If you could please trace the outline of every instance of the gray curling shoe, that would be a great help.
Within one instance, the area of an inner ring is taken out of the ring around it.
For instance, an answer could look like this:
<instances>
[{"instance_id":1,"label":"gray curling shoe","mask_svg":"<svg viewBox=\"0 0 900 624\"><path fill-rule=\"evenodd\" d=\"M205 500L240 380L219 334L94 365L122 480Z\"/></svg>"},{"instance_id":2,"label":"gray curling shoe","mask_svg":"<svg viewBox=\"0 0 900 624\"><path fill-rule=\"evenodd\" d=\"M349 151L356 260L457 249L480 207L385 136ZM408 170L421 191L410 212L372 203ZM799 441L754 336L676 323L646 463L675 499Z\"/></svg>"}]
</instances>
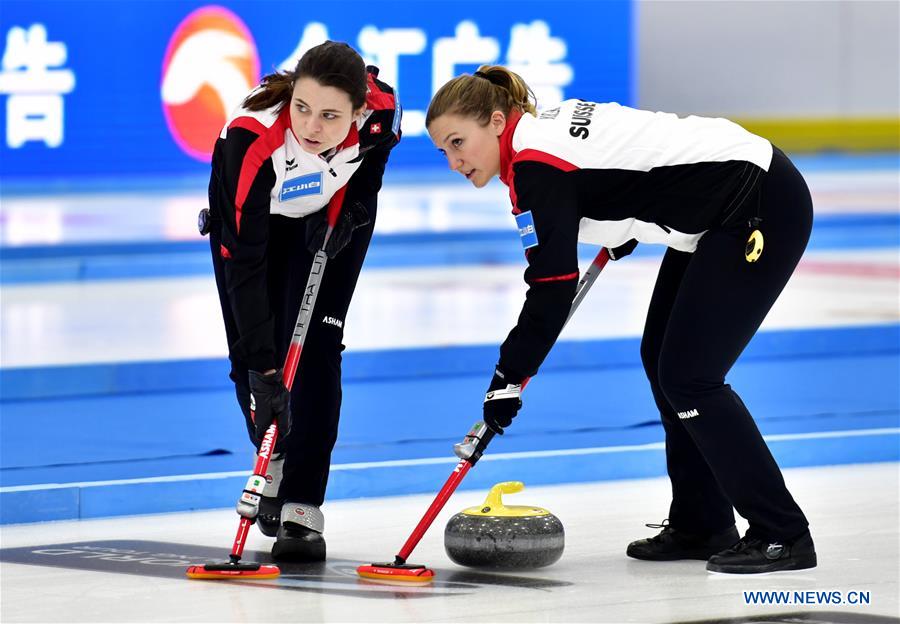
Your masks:
<instances>
[{"instance_id":1,"label":"gray curling shoe","mask_svg":"<svg viewBox=\"0 0 900 624\"><path fill-rule=\"evenodd\" d=\"M304 504L287 502L281 508L281 525L277 531L276 541L272 549L272 555L276 560L309 562L326 560L326 545L322 533L324 529L324 516L318 507Z\"/></svg>"}]
</instances>

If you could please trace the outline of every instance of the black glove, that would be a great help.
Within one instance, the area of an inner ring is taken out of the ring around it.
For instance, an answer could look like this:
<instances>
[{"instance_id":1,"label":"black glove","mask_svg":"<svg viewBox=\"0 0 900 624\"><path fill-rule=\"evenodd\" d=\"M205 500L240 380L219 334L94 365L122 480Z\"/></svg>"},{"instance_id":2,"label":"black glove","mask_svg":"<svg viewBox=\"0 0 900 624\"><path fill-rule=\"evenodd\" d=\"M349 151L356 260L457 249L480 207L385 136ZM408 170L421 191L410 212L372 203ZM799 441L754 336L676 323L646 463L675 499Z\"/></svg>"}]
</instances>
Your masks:
<instances>
[{"instance_id":1,"label":"black glove","mask_svg":"<svg viewBox=\"0 0 900 624\"><path fill-rule=\"evenodd\" d=\"M615 248L607 248L608 253L611 260L615 261L625 257L626 256L631 254L636 247L638 243L636 239L632 239Z\"/></svg>"},{"instance_id":2,"label":"black glove","mask_svg":"<svg viewBox=\"0 0 900 624\"><path fill-rule=\"evenodd\" d=\"M282 369L268 375L252 370L249 372L250 400L250 412L255 428L255 443L258 448L268 428L274 419L278 425L278 437L274 451L279 453L282 448L282 441L289 435L291 428L290 401L290 393L283 383Z\"/></svg>"},{"instance_id":3,"label":"black glove","mask_svg":"<svg viewBox=\"0 0 900 624\"><path fill-rule=\"evenodd\" d=\"M510 383L506 375L497 367L485 397L483 408L483 419L486 425L496 433L502 435L505 428L511 425L513 419L523 404L520 398L521 390L521 383Z\"/></svg>"},{"instance_id":4,"label":"black glove","mask_svg":"<svg viewBox=\"0 0 900 624\"><path fill-rule=\"evenodd\" d=\"M350 241L353 231L369 223L370 217L365 205L359 201L350 201L345 203L339 215L333 231L326 246L325 251L329 258L334 258ZM327 229L327 207L307 217L307 248L311 253L315 253L321 249Z\"/></svg>"}]
</instances>

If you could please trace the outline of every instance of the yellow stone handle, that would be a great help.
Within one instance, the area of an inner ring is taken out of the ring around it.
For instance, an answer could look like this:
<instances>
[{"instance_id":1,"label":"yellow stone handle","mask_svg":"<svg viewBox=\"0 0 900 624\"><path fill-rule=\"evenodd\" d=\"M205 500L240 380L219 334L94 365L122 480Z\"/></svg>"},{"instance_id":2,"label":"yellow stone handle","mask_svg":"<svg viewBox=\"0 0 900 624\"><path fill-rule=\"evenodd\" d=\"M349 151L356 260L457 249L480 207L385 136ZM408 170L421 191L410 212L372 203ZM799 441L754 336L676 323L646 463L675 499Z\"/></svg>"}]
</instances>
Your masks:
<instances>
[{"instance_id":1,"label":"yellow stone handle","mask_svg":"<svg viewBox=\"0 0 900 624\"><path fill-rule=\"evenodd\" d=\"M484 507L488 507L496 512L505 508L502 499L502 494L511 494L519 492L524 489L524 483L519 481L509 481L496 484L490 490L484 502Z\"/></svg>"}]
</instances>

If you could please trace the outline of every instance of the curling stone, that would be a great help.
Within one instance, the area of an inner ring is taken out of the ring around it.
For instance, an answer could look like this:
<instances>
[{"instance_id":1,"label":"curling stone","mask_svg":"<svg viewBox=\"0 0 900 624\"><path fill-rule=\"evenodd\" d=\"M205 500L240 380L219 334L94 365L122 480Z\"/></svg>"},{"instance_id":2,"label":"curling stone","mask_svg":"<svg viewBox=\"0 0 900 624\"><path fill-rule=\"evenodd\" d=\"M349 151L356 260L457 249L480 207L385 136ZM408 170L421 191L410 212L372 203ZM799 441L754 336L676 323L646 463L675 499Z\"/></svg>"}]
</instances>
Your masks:
<instances>
[{"instance_id":1,"label":"curling stone","mask_svg":"<svg viewBox=\"0 0 900 624\"><path fill-rule=\"evenodd\" d=\"M546 509L530 506L504 506L501 495L515 493L524 489L523 482L503 482L493 485L482 506L467 508L450 519L445 529L444 540L446 552L452 561L463 566L500 569L518 569L548 566L560 559L564 548L564 529L560 520Z\"/></svg>"}]
</instances>

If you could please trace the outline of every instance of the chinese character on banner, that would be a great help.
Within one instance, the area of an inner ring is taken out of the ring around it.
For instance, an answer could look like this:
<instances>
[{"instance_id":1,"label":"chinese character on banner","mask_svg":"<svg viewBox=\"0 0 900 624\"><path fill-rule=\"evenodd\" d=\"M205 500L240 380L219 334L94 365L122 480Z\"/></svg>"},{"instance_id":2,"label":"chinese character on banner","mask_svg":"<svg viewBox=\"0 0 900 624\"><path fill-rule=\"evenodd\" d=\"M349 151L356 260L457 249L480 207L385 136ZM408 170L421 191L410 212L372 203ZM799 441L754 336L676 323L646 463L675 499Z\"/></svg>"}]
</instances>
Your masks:
<instances>
[{"instance_id":1,"label":"chinese character on banner","mask_svg":"<svg viewBox=\"0 0 900 624\"><path fill-rule=\"evenodd\" d=\"M390 28L381 30L368 24L359 32L358 41L360 50L368 63L377 66L379 70L379 79L399 89L399 56L404 55L419 55L425 50L426 42L426 36L423 30L415 28Z\"/></svg>"},{"instance_id":2,"label":"chinese character on banner","mask_svg":"<svg viewBox=\"0 0 900 624\"><path fill-rule=\"evenodd\" d=\"M466 20L457 24L454 37L439 38L434 42L432 50L432 96L444 84L456 75L456 66L461 64L472 65L490 64L496 61L499 56L499 41L491 37L481 37L477 26L474 22ZM404 109L403 132L409 136L425 135L425 110ZM411 33L406 40L410 54L415 53L414 39ZM422 44L424 49L424 32Z\"/></svg>"},{"instance_id":3,"label":"chinese character on banner","mask_svg":"<svg viewBox=\"0 0 900 624\"><path fill-rule=\"evenodd\" d=\"M571 65L563 62L567 53L566 41L557 37L551 37L548 23L538 20L528 24L516 24L512 27L510 43L507 53L507 66L513 71L521 75L533 90L540 106L554 105L564 99L563 88L573 81L573 71Z\"/></svg>"},{"instance_id":4,"label":"chinese character on banner","mask_svg":"<svg viewBox=\"0 0 900 624\"><path fill-rule=\"evenodd\" d=\"M468 20L459 23L455 30L455 36L451 38L438 38L433 45L433 52L432 93L436 93L438 89L456 75L456 65L464 64L471 65L489 64L495 62L499 55L499 42L493 37L481 37L477 25L473 22Z\"/></svg>"},{"instance_id":5,"label":"chinese character on banner","mask_svg":"<svg viewBox=\"0 0 900 624\"><path fill-rule=\"evenodd\" d=\"M15 149L30 141L43 141L48 147L55 148L63 143L64 119L63 95L71 92L75 85L75 74L69 69L60 69L67 59L67 50L64 42L47 42L47 32L44 24L33 24L27 31L20 27L13 27L8 32L0 76L0 93L8 94L6 110L7 115L6 140L8 146Z\"/></svg>"}]
</instances>

